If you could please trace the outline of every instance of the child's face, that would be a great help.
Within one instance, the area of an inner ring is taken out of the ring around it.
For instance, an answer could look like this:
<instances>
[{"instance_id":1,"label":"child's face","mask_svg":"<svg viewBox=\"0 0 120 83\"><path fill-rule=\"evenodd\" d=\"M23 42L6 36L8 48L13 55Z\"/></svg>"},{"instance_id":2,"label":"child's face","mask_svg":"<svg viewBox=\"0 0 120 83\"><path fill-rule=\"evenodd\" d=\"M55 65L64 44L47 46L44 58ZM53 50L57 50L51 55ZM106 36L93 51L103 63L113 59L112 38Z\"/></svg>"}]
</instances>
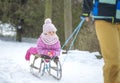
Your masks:
<instances>
[{"instance_id":1,"label":"child's face","mask_svg":"<svg viewBox=\"0 0 120 83\"><path fill-rule=\"evenodd\" d=\"M53 31L49 31L47 34L47 35L51 35L52 36L56 34L57 33Z\"/></svg>"}]
</instances>

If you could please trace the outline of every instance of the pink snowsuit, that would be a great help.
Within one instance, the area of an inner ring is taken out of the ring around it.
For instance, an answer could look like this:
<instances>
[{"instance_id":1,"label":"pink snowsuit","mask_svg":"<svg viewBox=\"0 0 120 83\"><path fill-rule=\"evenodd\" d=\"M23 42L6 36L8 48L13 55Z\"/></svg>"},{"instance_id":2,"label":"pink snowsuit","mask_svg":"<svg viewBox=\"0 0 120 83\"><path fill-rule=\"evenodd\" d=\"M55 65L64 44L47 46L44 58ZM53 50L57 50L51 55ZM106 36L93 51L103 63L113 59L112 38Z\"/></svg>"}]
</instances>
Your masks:
<instances>
[{"instance_id":1,"label":"pink snowsuit","mask_svg":"<svg viewBox=\"0 0 120 83\"><path fill-rule=\"evenodd\" d=\"M36 54L44 55L48 56L48 52L50 52L50 50L53 54L53 56L59 56L60 54L61 44L60 46L60 41L58 41L54 44L52 45L48 45L44 43L41 39L41 38L40 36L37 42L37 47L32 47L28 49L26 54L25 57L26 60L30 60L30 55L33 54L33 55Z\"/></svg>"}]
</instances>

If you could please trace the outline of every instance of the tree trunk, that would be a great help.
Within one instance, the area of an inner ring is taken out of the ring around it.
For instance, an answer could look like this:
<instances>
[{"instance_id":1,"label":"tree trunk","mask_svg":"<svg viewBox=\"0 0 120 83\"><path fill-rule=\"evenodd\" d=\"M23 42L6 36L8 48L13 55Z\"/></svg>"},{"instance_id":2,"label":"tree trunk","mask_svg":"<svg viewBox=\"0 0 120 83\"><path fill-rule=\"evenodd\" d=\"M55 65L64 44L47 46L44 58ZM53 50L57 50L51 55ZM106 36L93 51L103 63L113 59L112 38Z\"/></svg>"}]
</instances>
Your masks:
<instances>
[{"instance_id":1,"label":"tree trunk","mask_svg":"<svg viewBox=\"0 0 120 83\"><path fill-rule=\"evenodd\" d=\"M65 40L67 40L67 39L70 35L72 32L72 13L71 4L71 0L64 0L64 26L65 36ZM68 43L67 48L69 45Z\"/></svg>"},{"instance_id":2,"label":"tree trunk","mask_svg":"<svg viewBox=\"0 0 120 83\"><path fill-rule=\"evenodd\" d=\"M46 0L45 3L45 18L51 18L52 16L52 0Z\"/></svg>"}]
</instances>

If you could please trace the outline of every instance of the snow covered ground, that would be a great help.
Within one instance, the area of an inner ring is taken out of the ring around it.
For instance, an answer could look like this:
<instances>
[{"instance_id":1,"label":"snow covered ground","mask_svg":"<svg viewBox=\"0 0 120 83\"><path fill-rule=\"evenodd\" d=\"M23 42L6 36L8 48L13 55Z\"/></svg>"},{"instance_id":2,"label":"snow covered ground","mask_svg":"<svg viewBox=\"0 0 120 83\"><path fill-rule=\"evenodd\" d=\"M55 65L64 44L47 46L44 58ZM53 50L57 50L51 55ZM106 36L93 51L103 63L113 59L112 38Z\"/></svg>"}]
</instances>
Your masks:
<instances>
[{"instance_id":1,"label":"snow covered ground","mask_svg":"<svg viewBox=\"0 0 120 83\"><path fill-rule=\"evenodd\" d=\"M87 51L82 51L76 50L68 51L70 52L66 55L67 54L61 54L60 59L62 66L62 73L63 75L61 80L57 80L52 77L48 75L46 75L42 77L39 79L34 76L30 73L29 62L26 61L24 57L27 49L32 46L36 46L36 44L35 43L17 42L4 41L0 40L0 83L103 83L103 74L102 69L104 62L103 64L103 59L98 59L94 56L99 54L100 53L96 52L91 53Z\"/></svg>"}]
</instances>

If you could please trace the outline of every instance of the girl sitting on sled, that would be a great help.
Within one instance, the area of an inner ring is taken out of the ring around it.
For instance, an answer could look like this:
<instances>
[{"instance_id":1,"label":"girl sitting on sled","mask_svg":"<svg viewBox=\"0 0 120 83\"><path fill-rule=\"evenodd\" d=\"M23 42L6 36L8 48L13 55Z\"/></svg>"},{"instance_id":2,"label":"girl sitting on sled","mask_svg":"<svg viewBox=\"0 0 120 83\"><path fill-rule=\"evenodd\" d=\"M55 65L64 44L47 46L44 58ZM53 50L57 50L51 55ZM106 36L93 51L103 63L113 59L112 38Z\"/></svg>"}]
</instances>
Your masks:
<instances>
[{"instance_id":1,"label":"girl sitting on sled","mask_svg":"<svg viewBox=\"0 0 120 83\"><path fill-rule=\"evenodd\" d=\"M37 44L37 46L35 47L30 47L27 51L25 57L25 59L29 61L30 59L30 57L33 53L33 55L37 54L41 56L49 56L51 58L58 57L60 54L61 45L60 44L59 38L56 33L57 29L56 28L52 22L50 18L46 18L48 19L45 19L43 26L43 31L38 39Z\"/></svg>"}]
</instances>

